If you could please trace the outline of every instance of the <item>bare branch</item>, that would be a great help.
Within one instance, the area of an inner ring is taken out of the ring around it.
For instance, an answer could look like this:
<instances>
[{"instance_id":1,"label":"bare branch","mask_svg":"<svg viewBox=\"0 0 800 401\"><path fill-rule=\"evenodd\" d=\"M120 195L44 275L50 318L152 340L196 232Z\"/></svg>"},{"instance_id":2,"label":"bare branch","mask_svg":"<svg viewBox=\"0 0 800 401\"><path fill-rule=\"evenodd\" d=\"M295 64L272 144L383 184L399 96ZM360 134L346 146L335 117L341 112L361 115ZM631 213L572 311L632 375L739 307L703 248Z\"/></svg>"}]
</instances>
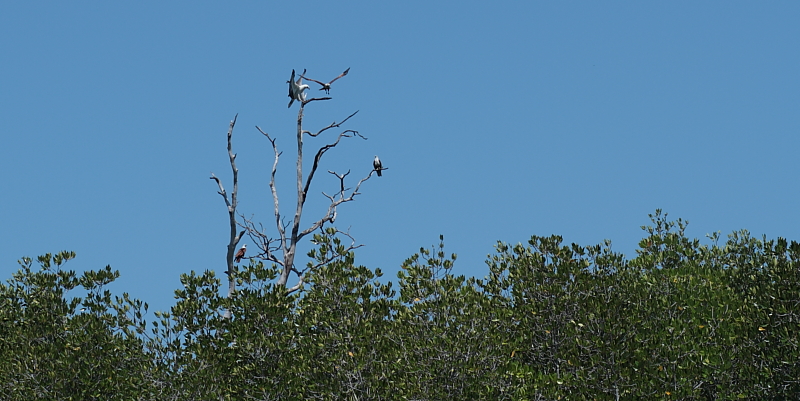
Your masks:
<instances>
[{"instance_id":1,"label":"bare branch","mask_svg":"<svg viewBox=\"0 0 800 401\"><path fill-rule=\"evenodd\" d=\"M273 262L279 265L283 265L283 262L275 256L274 252L282 249L282 247L279 240L271 238L267 235L263 233L267 232L259 222L258 226L250 219L241 214L240 216L244 222L240 226L244 227L246 232L253 242L262 251L252 257L254 257ZM278 242L278 245L272 245L277 242Z\"/></svg>"},{"instance_id":2,"label":"bare branch","mask_svg":"<svg viewBox=\"0 0 800 401\"><path fill-rule=\"evenodd\" d=\"M346 173L342 174L339 174L335 172L328 170L328 174L329 173L339 178L340 182L340 191L333 195L335 196L338 195L342 196L346 190L344 184L345 177L349 175L351 171L349 169Z\"/></svg>"},{"instance_id":3,"label":"bare branch","mask_svg":"<svg viewBox=\"0 0 800 401\"><path fill-rule=\"evenodd\" d=\"M297 201L295 213L292 223L292 228L290 236L287 240L283 242L283 255L284 265L276 285L285 286L288 279L289 273L294 264L297 241L297 235L306 195L303 191L302 183L303 173L302 175L303 155L303 131L302 127L304 108L306 102L303 102L298 112L296 137L297 143L296 179L297 197Z\"/></svg>"},{"instance_id":4,"label":"bare branch","mask_svg":"<svg viewBox=\"0 0 800 401\"><path fill-rule=\"evenodd\" d=\"M308 99L302 102L302 106L304 107L307 104L313 101L323 101L333 99L330 97L323 97L321 98L314 98Z\"/></svg>"},{"instance_id":5,"label":"bare branch","mask_svg":"<svg viewBox=\"0 0 800 401\"><path fill-rule=\"evenodd\" d=\"M358 109L357 111L353 113L337 124L334 120L334 122L327 126L323 128L315 134L311 134L309 131L309 136L315 137L332 128L336 128L339 127L347 121L352 117L356 115L359 111Z\"/></svg>"},{"instance_id":6,"label":"bare branch","mask_svg":"<svg viewBox=\"0 0 800 401\"><path fill-rule=\"evenodd\" d=\"M211 176L211 177L208 178L215 180L219 187L219 189L218 194L220 194L224 199L226 204L230 209L230 204L225 190L219 178L216 177L212 171Z\"/></svg>"},{"instance_id":7,"label":"bare branch","mask_svg":"<svg viewBox=\"0 0 800 401\"><path fill-rule=\"evenodd\" d=\"M287 295L292 293L298 290L302 287L304 279L304 276L300 274L298 283L294 286L288 289L287 291Z\"/></svg>"},{"instance_id":8,"label":"bare branch","mask_svg":"<svg viewBox=\"0 0 800 401\"><path fill-rule=\"evenodd\" d=\"M361 185L372 176L375 170L371 170L369 174L364 178L361 179L351 193L345 197L345 193L350 189L345 188L345 179L350 172L339 174L329 170L329 173L336 176L340 182L340 189L337 193L330 195L323 193L331 202L324 217L318 220L299 234L297 238L298 241L322 226L326 222L334 222L336 215L336 208L340 205L354 200L355 196L361 194L358 191Z\"/></svg>"},{"instance_id":9,"label":"bare branch","mask_svg":"<svg viewBox=\"0 0 800 401\"><path fill-rule=\"evenodd\" d=\"M286 243L285 226L282 226L279 205L279 199L275 182L275 177L279 158L282 153L277 150L276 139L271 138L271 137L257 126L256 127L263 135L267 137L271 144L275 155L271 173L271 177L269 185L272 193L274 206L274 212L277 230L278 230L280 238L280 245L284 252L286 251Z\"/></svg>"},{"instance_id":10,"label":"bare branch","mask_svg":"<svg viewBox=\"0 0 800 401\"><path fill-rule=\"evenodd\" d=\"M219 188L218 192L224 199L229 213L230 233L230 237L226 257L226 262L229 281L229 287L228 296L231 297L235 289L235 281L233 277L234 267L234 255L236 246L245 232L244 230L237 234L236 208L238 203L238 170L235 163L236 154L232 152L232 135L238 115L238 113L230 123L227 135L227 146L230 164L231 165L233 180L233 190L229 198L219 178L212 173L210 179L215 180ZM225 311L225 316L230 318L230 311Z\"/></svg>"},{"instance_id":11,"label":"bare branch","mask_svg":"<svg viewBox=\"0 0 800 401\"><path fill-rule=\"evenodd\" d=\"M312 180L317 169L322 156L325 152L334 147L337 146L340 141L343 137L348 138L354 135L359 135L357 131L351 130L346 130L340 133L335 142L325 145L318 150L315 156L314 162L311 170L306 180L306 183L303 192L307 194Z\"/></svg>"},{"instance_id":12,"label":"bare branch","mask_svg":"<svg viewBox=\"0 0 800 401\"><path fill-rule=\"evenodd\" d=\"M367 177L364 178L359 181L355 188L347 198L343 198L345 190L344 185L344 179L349 173L349 172L343 175L340 175L332 171L327 171L336 176L340 179L340 187L341 189L339 194L342 198L340 203L346 202L348 201L352 201L354 196L360 194L358 191L363 182L371 178L373 174L377 170L371 170ZM386 168L381 169L385 170Z\"/></svg>"},{"instance_id":13,"label":"bare branch","mask_svg":"<svg viewBox=\"0 0 800 401\"><path fill-rule=\"evenodd\" d=\"M227 147L231 166L233 175L233 180L234 186L233 191L231 195L231 204L234 210L237 206L238 188L238 169L236 168L235 161L236 155L232 151L232 135L235 124L238 117L238 112L232 121L231 121L227 135ZM235 229L232 225L232 235L235 231ZM232 218L236 217L232 215Z\"/></svg>"}]
</instances>

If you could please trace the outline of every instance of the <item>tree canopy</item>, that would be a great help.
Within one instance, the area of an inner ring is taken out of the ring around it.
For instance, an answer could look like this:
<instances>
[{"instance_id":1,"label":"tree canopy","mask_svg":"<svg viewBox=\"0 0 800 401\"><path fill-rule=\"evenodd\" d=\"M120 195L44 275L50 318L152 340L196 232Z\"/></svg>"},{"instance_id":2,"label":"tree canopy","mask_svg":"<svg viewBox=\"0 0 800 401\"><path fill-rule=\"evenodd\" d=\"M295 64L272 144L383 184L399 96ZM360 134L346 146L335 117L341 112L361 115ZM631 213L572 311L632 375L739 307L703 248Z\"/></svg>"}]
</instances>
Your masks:
<instances>
[{"instance_id":1,"label":"tree canopy","mask_svg":"<svg viewBox=\"0 0 800 401\"><path fill-rule=\"evenodd\" d=\"M713 234L706 245L685 235L685 221L670 221L657 210L633 258L611 251L609 243L587 246L564 244L561 236L533 237L525 244L498 243L482 279L457 274L456 255L446 255L443 242L407 258L394 281L385 280L380 269L356 265L354 251L341 243L333 228L314 237L318 247L309 253L309 264L326 261L308 273L303 286L293 293L277 283L281 267L254 261L236 272L237 290L228 298L215 271L183 273L174 306L146 323L147 304L126 295L115 296L103 287L120 276L109 267L79 275L64 265L76 255L67 251L38 257L38 270L28 257L20 261L21 267L0 289L0 398L10 400L51 399L78 400L334 400L399 400L716 399L790 399L800 394L800 244L794 241L753 237L746 231L733 232L725 242Z\"/></svg>"}]
</instances>

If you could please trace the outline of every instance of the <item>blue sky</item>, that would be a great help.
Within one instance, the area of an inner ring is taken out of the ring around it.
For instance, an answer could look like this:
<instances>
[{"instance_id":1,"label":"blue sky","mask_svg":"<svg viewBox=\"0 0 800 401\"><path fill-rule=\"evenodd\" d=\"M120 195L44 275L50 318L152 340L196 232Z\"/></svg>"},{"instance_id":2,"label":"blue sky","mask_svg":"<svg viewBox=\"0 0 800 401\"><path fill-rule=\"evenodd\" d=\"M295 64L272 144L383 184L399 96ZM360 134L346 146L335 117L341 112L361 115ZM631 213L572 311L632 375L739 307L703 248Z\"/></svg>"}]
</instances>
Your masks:
<instances>
[{"instance_id":1,"label":"blue sky","mask_svg":"<svg viewBox=\"0 0 800 401\"><path fill-rule=\"evenodd\" d=\"M364 184L356 202L340 207L337 227L349 230L364 247L356 251L356 262L394 274L403 260L444 234L447 250L459 254L456 273L484 276L486 258L497 240L523 243L532 235L562 234L566 241L589 245L611 239L616 250L631 256L655 208L689 221L689 236L748 228L753 234L800 239L800 216L797 211L800 139L800 5L795 2L576 2L405 2L205 3L7 2L0 4L0 120L2 124L0 215L0 273L7 279L17 268L16 259L67 249L79 254L68 266L76 270L101 268L108 264L123 273L113 291L126 291L162 310L170 306L182 272L223 269L228 232L226 209L209 176L212 171L231 185L224 138L231 118L240 114L233 139L240 173L240 211L267 223L274 221L267 183L273 153L254 125L275 136L284 155L278 171L284 214L291 213L295 106L287 110L286 82L292 69L308 68L308 76L326 81L350 66L350 74L333 85L332 101L307 105L306 128L317 128L361 110L345 127L360 131L368 140L349 140L327 154L322 170L352 170L355 178L368 174L375 153L390 170ZM320 192L335 190L337 183L322 173L313 184L305 222L322 214L325 203ZM307 140L310 148L327 140Z\"/></svg>"}]
</instances>

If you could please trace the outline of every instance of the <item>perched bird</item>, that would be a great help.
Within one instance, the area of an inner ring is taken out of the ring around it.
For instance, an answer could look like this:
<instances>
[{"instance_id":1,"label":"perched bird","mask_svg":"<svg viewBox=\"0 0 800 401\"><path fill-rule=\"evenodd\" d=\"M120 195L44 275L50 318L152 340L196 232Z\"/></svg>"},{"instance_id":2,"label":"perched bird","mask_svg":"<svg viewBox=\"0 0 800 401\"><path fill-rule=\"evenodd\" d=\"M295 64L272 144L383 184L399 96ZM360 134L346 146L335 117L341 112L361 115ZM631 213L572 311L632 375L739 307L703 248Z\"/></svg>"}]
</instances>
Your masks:
<instances>
[{"instance_id":1,"label":"perched bird","mask_svg":"<svg viewBox=\"0 0 800 401\"><path fill-rule=\"evenodd\" d=\"M246 244L244 244L235 255L235 262L238 264L245 255L246 251Z\"/></svg>"},{"instance_id":2,"label":"perched bird","mask_svg":"<svg viewBox=\"0 0 800 401\"><path fill-rule=\"evenodd\" d=\"M312 81L317 83L321 85L323 87L318 90L323 90L328 94L331 87L331 84L340 78L348 74L350 68L346 70L341 74L329 82L328 83L324 83L316 80L304 77L304 73L301 77L307 79L308 81Z\"/></svg>"},{"instance_id":3,"label":"perched bird","mask_svg":"<svg viewBox=\"0 0 800 401\"><path fill-rule=\"evenodd\" d=\"M293 68L292 73L290 80L286 82L289 83L289 93L288 95L291 99L288 105L289 108L293 103L296 100L300 102L304 102L306 98L305 90L309 88L310 85L302 84L303 75L295 81L295 71ZM302 73L305 74L306 70Z\"/></svg>"},{"instance_id":4,"label":"perched bird","mask_svg":"<svg viewBox=\"0 0 800 401\"><path fill-rule=\"evenodd\" d=\"M381 177L382 175L381 171L382 169L382 164L380 160L376 154L375 157L373 161L374 170L376 171L378 176Z\"/></svg>"}]
</instances>

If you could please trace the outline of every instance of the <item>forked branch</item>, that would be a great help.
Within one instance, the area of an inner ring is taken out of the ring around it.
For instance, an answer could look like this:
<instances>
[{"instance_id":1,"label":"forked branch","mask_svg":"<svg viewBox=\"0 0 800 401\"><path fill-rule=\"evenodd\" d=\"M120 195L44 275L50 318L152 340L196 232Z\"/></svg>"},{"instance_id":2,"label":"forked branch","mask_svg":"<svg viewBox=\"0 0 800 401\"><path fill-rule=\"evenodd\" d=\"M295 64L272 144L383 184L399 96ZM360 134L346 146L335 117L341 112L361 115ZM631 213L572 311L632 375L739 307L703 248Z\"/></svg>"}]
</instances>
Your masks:
<instances>
[{"instance_id":1,"label":"forked branch","mask_svg":"<svg viewBox=\"0 0 800 401\"><path fill-rule=\"evenodd\" d=\"M307 104L314 101L323 101L333 99L330 97L324 97L320 98L311 98L303 101L301 105L304 107Z\"/></svg>"},{"instance_id":2,"label":"forked branch","mask_svg":"<svg viewBox=\"0 0 800 401\"><path fill-rule=\"evenodd\" d=\"M365 140L367 139L354 130L346 130L340 133L335 142L322 146L317 152L315 156L314 162L311 170L306 180L306 183L303 192L307 194L312 180L317 169L320 161L324 153L330 149L338 145L342 138L349 138L354 136L358 136Z\"/></svg>"},{"instance_id":3,"label":"forked branch","mask_svg":"<svg viewBox=\"0 0 800 401\"><path fill-rule=\"evenodd\" d=\"M269 186L272 194L274 207L274 212L276 227L278 231L280 240L280 249L285 253L287 249L286 246L286 226L282 222L279 205L279 198L277 192L277 188L275 184L275 177L279 158L282 152L279 152L276 143L276 139L272 137L261 129L260 127L256 126L256 127L270 142L273 149L274 156L274 160L271 173ZM268 248L263 248L263 252L268 252Z\"/></svg>"},{"instance_id":4,"label":"forked branch","mask_svg":"<svg viewBox=\"0 0 800 401\"><path fill-rule=\"evenodd\" d=\"M347 121L352 117L356 115L359 111L358 109L357 111L353 113L337 124L334 120L334 122L318 131L315 135L309 132L307 132L310 136L315 137L330 129L339 127ZM362 135L362 138L366 139L368 138L365 138Z\"/></svg>"},{"instance_id":5,"label":"forked branch","mask_svg":"<svg viewBox=\"0 0 800 401\"><path fill-rule=\"evenodd\" d=\"M236 210L238 203L238 170L235 163L236 155L232 150L232 135L238 115L238 113L230 123L227 135L227 146L230 164L231 165L233 181L233 189L230 198L227 194L220 179L212 173L210 178L216 182L219 188L218 192L223 198L226 204L229 214L230 234L230 239L227 248L226 261L229 283L229 298L235 290L234 269L234 255L236 250L236 246L245 232L244 230L237 234ZM230 318L230 311L226 311L225 316Z\"/></svg>"},{"instance_id":6,"label":"forked branch","mask_svg":"<svg viewBox=\"0 0 800 401\"><path fill-rule=\"evenodd\" d=\"M242 221L239 225L244 228L248 235L256 246L259 248L260 252L253 257L259 258L270 261L279 265L283 265L283 261L276 256L275 252L282 250L281 241L265 234L266 230L261 223L255 223L252 219L240 214ZM281 227L285 230L286 225L284 223Z\"/></svg>"},{"instance_id":7,"label":"forked branch","mask_svg":"<svg viewBox=\"0 0 800 401\"><path fill-rule=\"evenodd\" d=\"M349 188L345 188L345 179L350 173L349 169L345 174L339 174L329 170L328 172L338 178L340 182L340 190L332 195L329 195L324 192L322 194L331 201L324 217L318 220L298 235L299 240L323 226L325 222L333 223L337 215L337 207L344 203L353 201L356 195L362 194L359 191L360 186L372 176L375 170L370 171L368 175L360 180L350 194L345 196Z\"/></svg>"}]
</instances>

